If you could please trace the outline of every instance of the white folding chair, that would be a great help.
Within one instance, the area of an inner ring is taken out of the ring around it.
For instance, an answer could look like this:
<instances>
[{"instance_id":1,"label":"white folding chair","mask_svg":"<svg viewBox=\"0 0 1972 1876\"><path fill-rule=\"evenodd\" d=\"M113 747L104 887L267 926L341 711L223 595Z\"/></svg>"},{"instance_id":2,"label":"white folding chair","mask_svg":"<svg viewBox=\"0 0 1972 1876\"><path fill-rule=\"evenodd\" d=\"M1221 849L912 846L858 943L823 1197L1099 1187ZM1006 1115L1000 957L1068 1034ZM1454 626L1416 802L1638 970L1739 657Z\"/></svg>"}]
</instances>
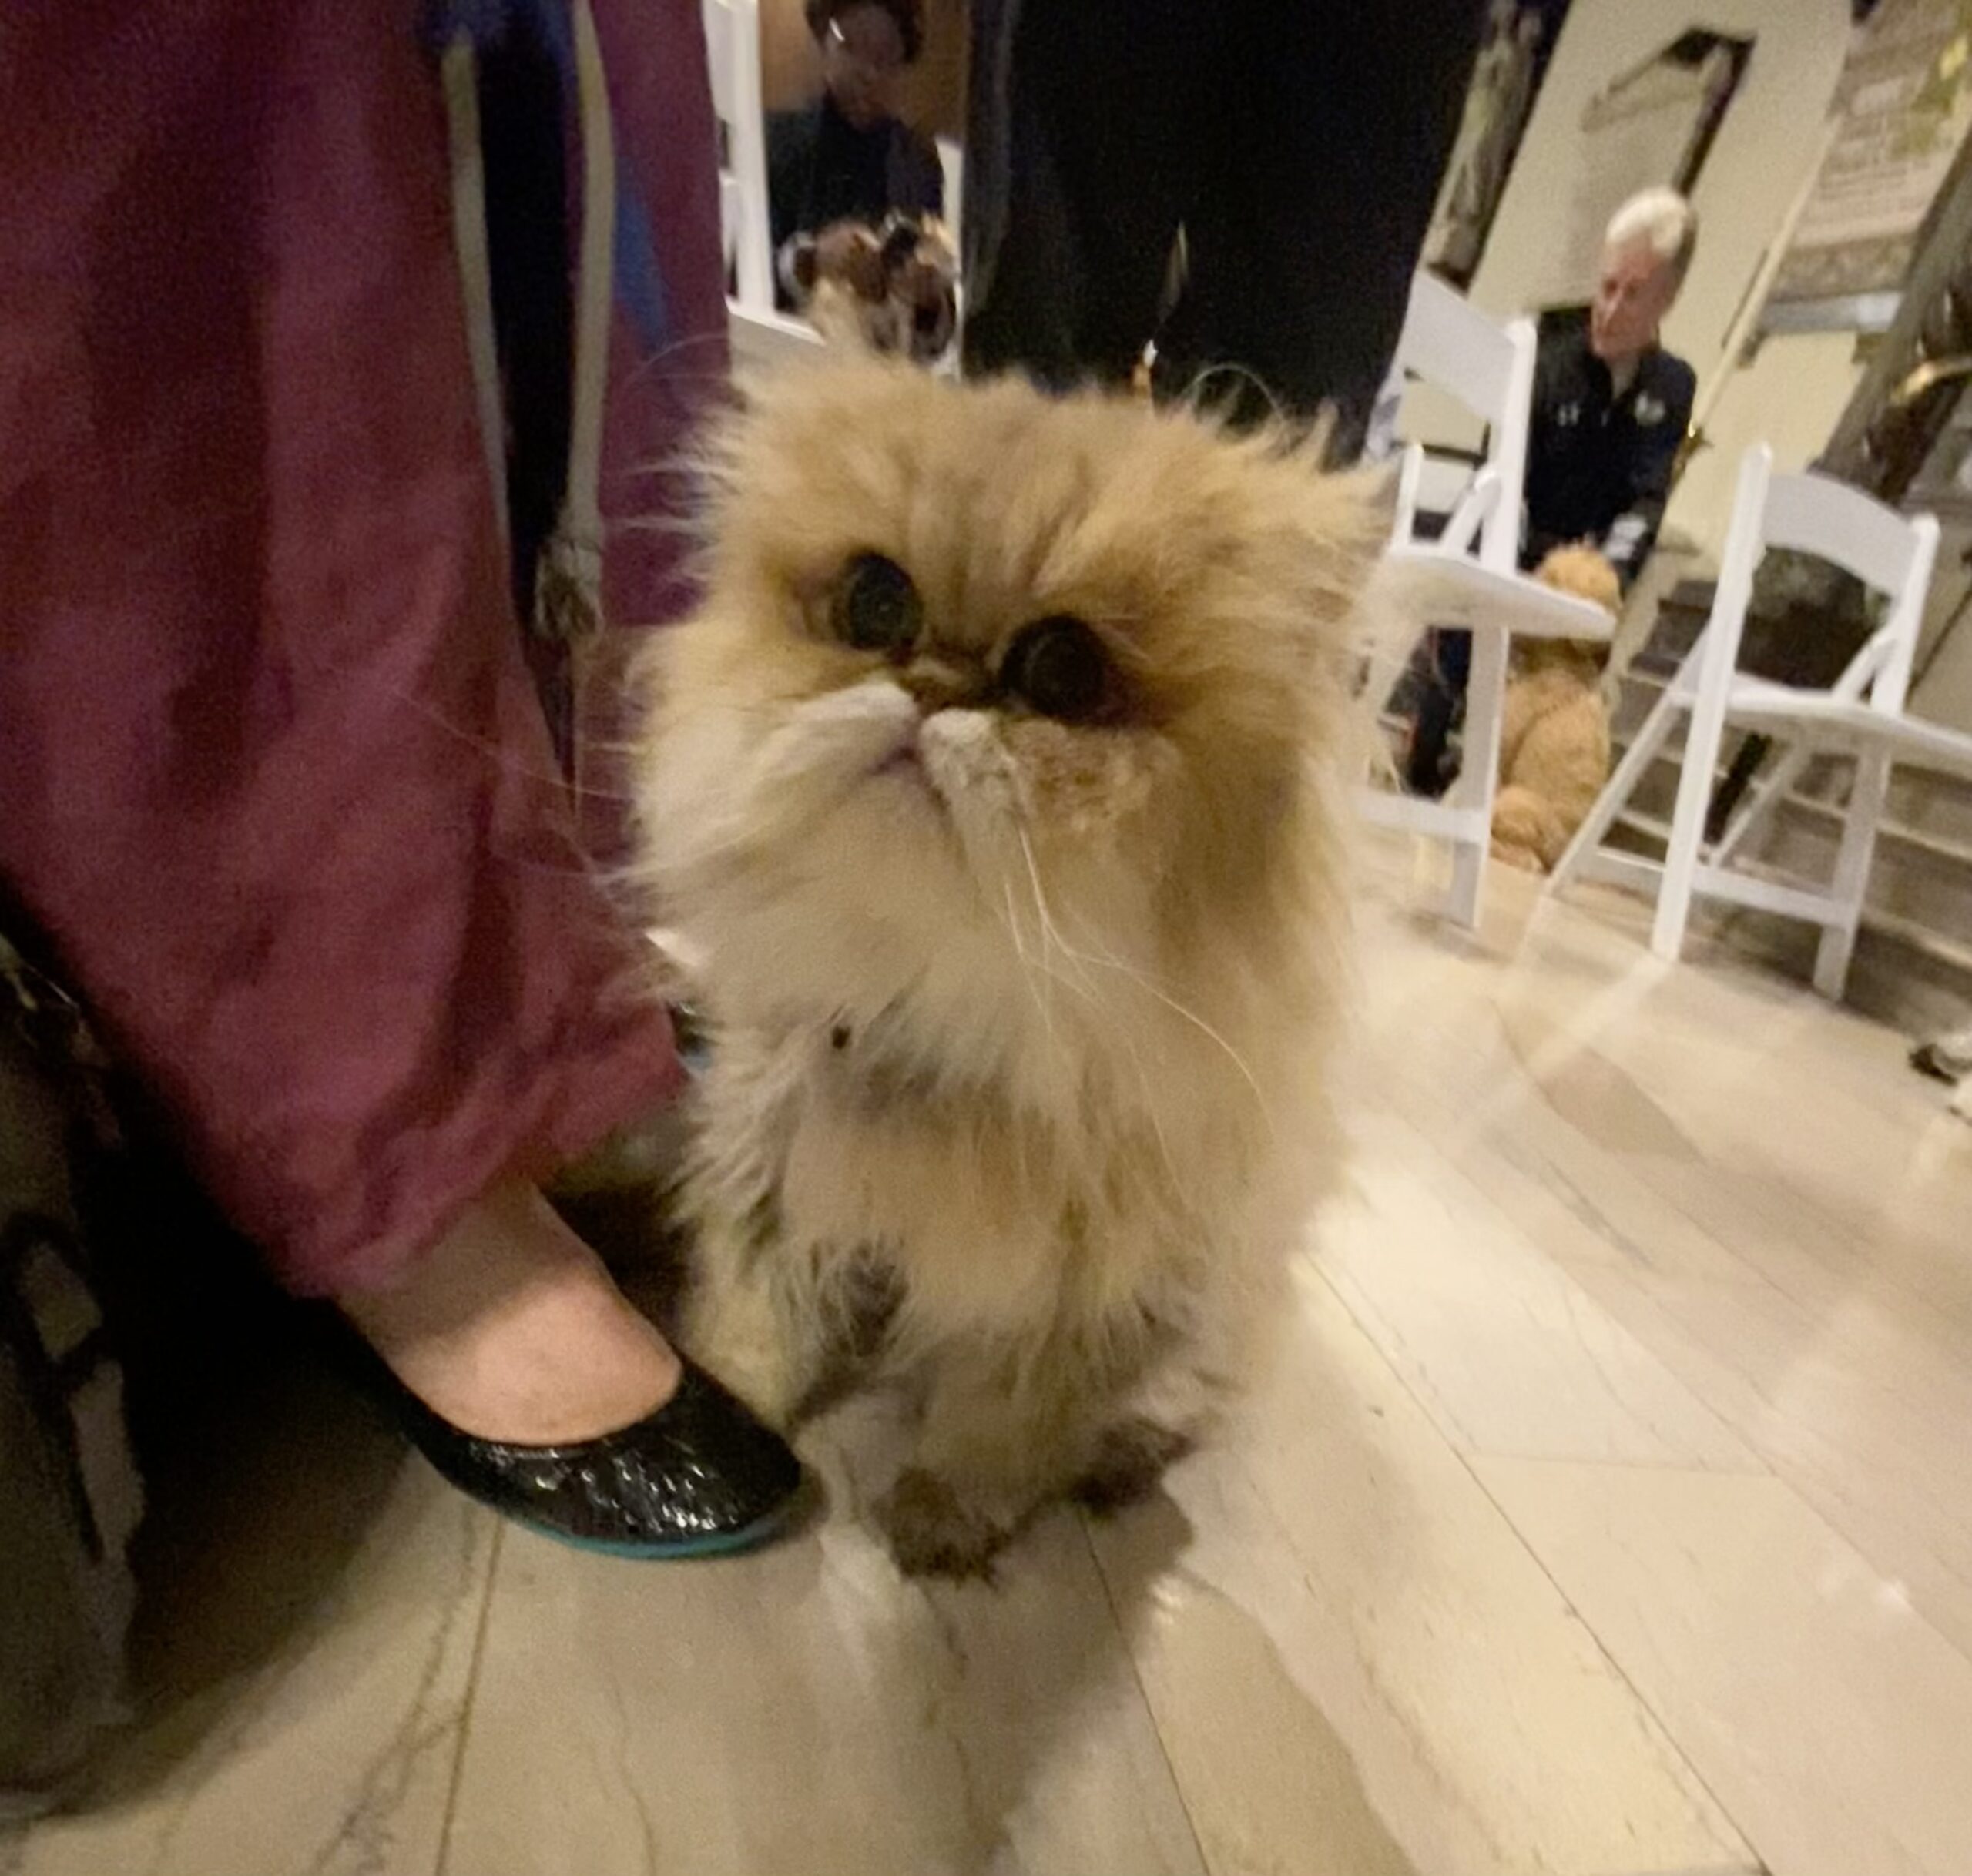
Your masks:
<instances>
[{"instance_id":1,"label":"white folding chair","mask_svg":"<svg viewBox=\"0 0 1972 1876\"><path fill-rule=\"evenodd\" d=\"M1655 899L1651 949L1665 960L1679 956L1695 896L1752 906L1821 927L1813 983L1825 997L1840 998L1855 946L1877 829L1895 763L1972 772L1972 738L1905 715L1903 708L1938 541L1937 522L1928 514L1907 520L1863 493L1818 474L1773 475L1771 450L1760 444L1743 457L1712 608L1705 627L1645 722L1550 879L1551 891L1580 876L1640 885ZM1769 546L1811 554L1840 566L1889 599L1884 621L1829 689L1806 689L1759 679L1736 669L1756 568ZM1806 886L1729 865L1806 762L1818 752L1853 756L1856 768L1830 883ZM1605 847L1605 838L1682 717L1689 720L1665 856L1662 862ZM1709 853L1702 837L1727 723L1786 742L1788 751L1769 782Z\"/></svg>"},{"instance_id":2,"label":"white folding chair","mask_svg":"<svg viewBox=\"0 0 1972 1876\"><path fill-rule=\"evenodd\" d=\"M745 364L773 359L820 343L813 328L776 310L761 72L759 0L702 0L714 112L721 127L720 215L723 257L736 289L728 297L729 327L736 358Z\"/></svg>"},{"instance_id":3,"label":"white folding chair","mask_svg":"<svg viewBox=\"0 0 1972 1876\"><path fill-rule=\"evenodd\" d=\"M714 111L722 129L720 222L726 260L736 281L736 303L748 312L772 313L774 302L761 73L758 0L702 0Z\"/></svg>"},{"instance_id":4,"label":"white folding chair","mask_svg":"<svg viewBox=\"0 0 1972 1876\"><path fill-rule=\"evenodd\" d=\"M1414 442L1407 451L1400 476L1397 518L1380 582L1387 597L1420 625L1468 629L1474 634L1460 780L1444 802L1374 789L1361 792L1361 809L1374 822L1447 840L1454 851L1450 915L1468 928L1477 923L1495 793L1509 642L1511 634L1608 641L1613 623L1600 608L1544 585L1518 571L1519 535L1534 362L1535 329L1525 318L1501 326L1427 273L1415 276L1397 363L1409 375L1444 390L1488 427L1487 458L1457 497L1444 531L1431 541L1416 537L1421 490L1430 469L1423 447Z\"/></svg>"},{"instance_id":5,"label":"white folding chair","mask_svg":"<svg viewBox=\"0 0 1972 1876\"><path fill-rule=\"evenodd\" d=\"M935 147L941 166L944 203L943 219L951 240L954 252L963 256L964 156L962 146L953 139L941 136L935 139Z\"/></svg>"}]
</instances>

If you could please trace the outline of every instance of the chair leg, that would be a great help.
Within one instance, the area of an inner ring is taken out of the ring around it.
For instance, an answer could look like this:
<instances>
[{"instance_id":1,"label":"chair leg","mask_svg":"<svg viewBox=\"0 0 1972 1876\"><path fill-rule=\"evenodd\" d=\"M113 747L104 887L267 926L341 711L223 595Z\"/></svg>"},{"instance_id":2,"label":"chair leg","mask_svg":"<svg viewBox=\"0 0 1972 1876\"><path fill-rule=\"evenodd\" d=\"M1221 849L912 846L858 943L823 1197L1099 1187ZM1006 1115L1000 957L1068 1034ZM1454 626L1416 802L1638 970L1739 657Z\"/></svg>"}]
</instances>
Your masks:
<instances>
[{"instance_id":1,"label":"chair leg","mask_svg":"<svg viewBox=\"0 0 1972 1876\"><path fill-rule=\"evenodd\" d=\"M1658 957L1674 961L1681 953L1699 864L1735 671L1760 549L1771 473L1772 451L1762 444L1749 451L1742 459L1710 617L1674 683L1673 691L1689 689L1691 712L1651 937L1651 949Z\"/></svg>"},{"instance_id":2,"label":"chair leg","mask_svg":"<svg viewBox=\"0 0 1972 1876\"><path fill-rule=\"evenodd\" d=\"M1847 976L1853 959L1856 936L1856 928L1843 925L1824 927L1818 942L1812 980L1816 993L1832 1002L1839 1003L1843 1000Z\"/></svg>"},{"instance_id":3,"label":"chair leg","mask_svg":"<svg viewBox=\"0 0 1972 1876\"><path fill-rule=\"evenodd\" d=\"M1455 793L1464 804L1482 810L1481 829L1476 842L1455 845L1449 916L1466 929L1475 929L1479 923L1484 873L1489 855L1491 812L1497 791L1508 659L1507 638L1501 631L1481 628L1473 632L1460 780Z\"/></svg>"},{"instance_id":4,"label":"chair leg","mask_svg":"<svg viewBox=\"0 0 1972 1876\"><path fill-rule=\"evenodd\" d=\"M1685 707L1678 698L1674 681L1649 712L1585 819L1575 832L1551 873L1546 889L1557 892L1580 869L1585 858L1600 847L1618 816L1667 739L1679 711Z\"/></svg>"},{"instance_id":5,"label":"chair leg","mask_svg":"<svg viewBox=\"0 0 1972 1876\"><path fill-rule=\"evenodd\" d=\"M1729 824L1712 856L1715 864L1722 866L1743 846L1754 829L1778 807L1810 758L1813 751L1807 742L1794 742L1765 782L1755 780L1751 785L1754 792L1752 802L1740 810Z\"/></svg>"},{"instance_id":6,"label":"chair leg","mask_svg":"<svg viewBox=\"0 0 1972 1876\"><path fill-rule=\"evenodd\" d=\"M1709 695L1702 688L1693 704L1679 780L1672 819L1652 932L1651 949L1658 957L1675 962L1680 955L1695 884L1705 822L1712 792L1724 728L1724 682L1730 679L1727 672Z\"/></svg>"},{"instance_id":7,"label":"chair leg","mask_svg":"<svg viewBox=\"0 0 1972 1876\"><path fill-rule=\"evenodd\" d=\"M1891 765L1886 754L1865 752L1859 756L1835 867L1831 893L1841 920L1824 929L1818 945L1813 979L1815 990L1831 1000L1841 1001L1857 937L1881 813L1887 796Z\"/></svg>"}]
</instances>

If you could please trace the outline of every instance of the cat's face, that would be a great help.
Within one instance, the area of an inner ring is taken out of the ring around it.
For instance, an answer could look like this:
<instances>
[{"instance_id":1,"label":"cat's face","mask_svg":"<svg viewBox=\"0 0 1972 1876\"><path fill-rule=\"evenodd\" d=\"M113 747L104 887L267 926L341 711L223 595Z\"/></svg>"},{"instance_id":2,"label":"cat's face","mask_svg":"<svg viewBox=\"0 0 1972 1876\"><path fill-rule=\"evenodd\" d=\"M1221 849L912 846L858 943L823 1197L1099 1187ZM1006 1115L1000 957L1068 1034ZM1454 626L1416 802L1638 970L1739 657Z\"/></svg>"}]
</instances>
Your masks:
<instances>
[{"instance_id":1,"label":"cat's face","mask_svg":"<svg viewBox=\"0 0 1972 1876\"><path fill-rule=\"evenodd\" d=\"M664 914L711 948L716 975L761 1000L868 1017L917 997L1009 1033L1027 1017L1072 1010L1106 972L1177 983L1297 916L1327 843L1309 770L1324 754L1342 628L1380 525L1360 482L1317 476L1306 454L1226 440L1193 419L1117 400L1050 400L1014 382L962 389L904 369L845 362L785 376L734 420L715 452L706 599L694 618L664 637L652 672L658 702L639 786L647 847Z\"/></svg>"}]
</instances>

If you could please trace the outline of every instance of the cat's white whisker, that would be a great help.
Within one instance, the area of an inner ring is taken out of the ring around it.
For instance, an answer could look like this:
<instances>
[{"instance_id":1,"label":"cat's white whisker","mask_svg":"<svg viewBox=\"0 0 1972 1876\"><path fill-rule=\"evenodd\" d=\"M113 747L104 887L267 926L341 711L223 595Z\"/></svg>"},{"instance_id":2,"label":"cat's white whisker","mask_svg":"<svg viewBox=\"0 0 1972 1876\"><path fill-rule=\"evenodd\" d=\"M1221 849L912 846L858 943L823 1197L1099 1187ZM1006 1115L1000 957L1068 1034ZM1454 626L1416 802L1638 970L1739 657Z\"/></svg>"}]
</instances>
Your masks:
<instances>
[{"instance_id":1,"label":"cat's white whisker","mask_svg":"<svg viewBox=\"0 0 1972 1876\"><path fill-rule=\"evenodd\" d=\"M1117 971L1156 998L1163 1006L1219 1046L1250 1089L1271 1136L1275 1121L1259 1079L1243 1056L1209 1022L1139 969L1112 954L1085 951L1067 941L1047 906L1047 896L1041 888L1041 873L1025 828L1019 828L1020 849L1028 862L1028 876L1033 884L1033 903L1041 917L1041 928L1058 953L1075 963Z\"/></svg>"},{"instance_id":2,"label":"cat's white whisker","mask_svg":"<svg viewBox=\"0 0 1972 1876\"><path fill-rule=\"evenodd\" d=\"M1137 977L1118 960L1098 958L1068 943L1050 910L1036 859L1025 829L1016 829L1036 910L1044 933L1065 960L1083 964L1100 963ZM1143 1111L1149 1121L1175 1191L1183 1186L1163 1126L1160 1103L1155 1099L1152 1082L1127 1023L1112 1021L1108 1027L1110 1037L1122 1044L1135 1070L1143 1098ZM1273 1123L1250 1070L1234 1050L1200 1019L1167 997L1164 1000L1212 1035L1230 1053L1253 1087L1271 1135ZM1112 1014L1085 976L1079 992L1107 1017ZM1156 987L1139 977L1146 988Z\"/></svg>"},{"instance_id":3,"label":"cat's white whisker","mask_svg":"<svg viewBox=\"0 0 1972 1876\"><path fill-rule=\"evenodd\" d=\"M1080 983L1071 980L1043 961L1039 966L1050 982L1058 982L1085 999L1105 1019L1105 1039L1120 1044L1135 1074L1142 1100L1141 1113L1149 1124L1162 1162L1174 1191L1182 1191L1183 1184L1164 1127L1161 1109L1151 1075L1127 1023L1118 1022L1085 973ZM1021 836L1026 857L1031 888L1045 935L1051 933L1055 949L1064 959L1074 963L1078 954L1060 938L1059 930L1048 910L1035 862L1024 833Z\"/></svg>"},{"instance_id":4,"label":"cat's white whisker","mask_svg":"<svg viewBox=\"0 0 1972 1876\"><path fill-rule=\"evenodd\" d=\"M1222 1051L1247 1083L1270 1137L1276 1136L1273 1120L1264 1091L1246 1058L1215 1027L1178 999L1172 996L1147 974L1116 956L1082 951L1057 936L1065 953L1083 963L1121 973L1173 1013L1196 1027Z\"/></svg>"},{"instance_id":5,"label":"cat's white whisker","mask_svg":"<svg viewBox=\"0 0 1972 1876\"><path fill-rule=\"evenodd\" d=\"M1050 990L1057 985L1085 1001L1105 1017L1112 1013L1093 986L1085 980L1079 981L1061 971L1050 960L1051 950L1066 958L1068 953L1048 939L1049 923L1045 906L1037 903L1036 909L1040 916L1036 933L1042 945L1040 956L1036 956L1018 937L1017 916L1013 926L1018 955L1029 975L1037 972ZM1012 881L1004 880L1011 913L1012 905Z\"/></svg>"},{"instance_id":6,"label":"cat's white whisker","mask_svg":"<svg viewBox=\"0 0 1972 1876\"><path fill-rule=\"evenodd\" d=\"M1010 878L1003 878L1001 883L1007 910L1006 927L1015 950L1022 981L1035 1002L1051 1044L1055 1039L1051 999L1035 980L1035 964L1021 937L1018 913L1014 903L1013 883ZM1051 974L1041 969L1043 980L1051 983Z\"/></svg>"},{"instance_id":7,"label":"cat's white whisker","mask_svg":"<svg viewBox=\"0 0 1972 1876\"><path fill-rule=\"evenodd\" d=\"M1075 953L1061 938L1050 910L1031 845L1025 829L1016 827L1015 832L1025 863L1033 899L1045 943L1051 944L1065 957L1072 960ZM1091 1000L1097 1000L1091 990Z\"/></svg>"}]
</instances>

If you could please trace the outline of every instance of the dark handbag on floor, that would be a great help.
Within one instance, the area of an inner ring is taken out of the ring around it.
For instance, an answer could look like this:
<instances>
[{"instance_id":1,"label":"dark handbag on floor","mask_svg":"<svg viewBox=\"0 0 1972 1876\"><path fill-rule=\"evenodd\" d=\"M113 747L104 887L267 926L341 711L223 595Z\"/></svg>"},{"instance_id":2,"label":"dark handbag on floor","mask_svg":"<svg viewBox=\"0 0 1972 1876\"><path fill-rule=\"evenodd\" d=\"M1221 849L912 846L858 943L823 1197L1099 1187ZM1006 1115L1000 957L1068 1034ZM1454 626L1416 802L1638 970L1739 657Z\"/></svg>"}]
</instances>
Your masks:
<instances>
[{"instance_id":1,"label":"dark handbag on floor","mask_svg":"<svg viewBox=\"0 0 1972 1876\"><path fill-rule=\"evenodd\" d=\"M12 909L0 905L0 1820L34 1813L58 1801L105 1733L126 1717L125 1644L135 1599L126 1553L143 1502L124 1418L122 1368L112 1345L85 1229L82 1190L119 1144L99 1054L76 1005L29 957L32 946Z\"/></svg>"}]
</instances>

